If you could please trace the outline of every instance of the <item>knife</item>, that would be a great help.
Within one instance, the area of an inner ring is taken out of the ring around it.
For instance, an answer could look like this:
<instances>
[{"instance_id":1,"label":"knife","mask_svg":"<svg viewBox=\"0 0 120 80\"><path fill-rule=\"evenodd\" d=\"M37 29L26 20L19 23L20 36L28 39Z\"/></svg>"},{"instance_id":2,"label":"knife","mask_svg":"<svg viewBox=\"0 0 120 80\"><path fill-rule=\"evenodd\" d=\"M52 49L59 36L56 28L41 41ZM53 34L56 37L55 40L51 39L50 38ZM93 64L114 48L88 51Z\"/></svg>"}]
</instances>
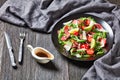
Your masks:
<instances>
[{"instance_id":1,"label":"knife","mask_svg":"<svg viewBox=\"0 0 120 80\"><path fill-rule=\"evenodd\" d=\"M16 65L13 53L12 48L12 47L9 35L5 32L4 33L5 37L7 46L9 51L9 54L12 66L15 67L16 67Z\"/></svg>"}]
</instances>

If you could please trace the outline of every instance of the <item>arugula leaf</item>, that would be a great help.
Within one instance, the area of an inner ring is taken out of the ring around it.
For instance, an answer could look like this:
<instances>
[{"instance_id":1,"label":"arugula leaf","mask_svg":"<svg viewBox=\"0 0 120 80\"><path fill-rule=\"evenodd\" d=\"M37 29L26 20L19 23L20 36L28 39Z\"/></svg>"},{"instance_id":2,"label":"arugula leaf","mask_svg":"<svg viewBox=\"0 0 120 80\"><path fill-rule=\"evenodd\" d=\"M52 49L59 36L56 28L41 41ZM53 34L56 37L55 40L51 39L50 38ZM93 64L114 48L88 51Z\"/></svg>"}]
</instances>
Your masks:
<instances>
[{"instance_id":1,"label":"arugula leaf","mask_svg":"<svg viewBox=\"0 0 120 80\"><path fill-rule=\"evenodd\" d=\"M86 54L84 55L82 56L86 58L90 57L91 56Z\"/></svg>"},{"instance_id":2,"label":"arugula leaf","mask_svg":"<svg viewBox=\"0 0 120 80\"><path fill-rule=\"evenodd\" d=\"M92 31L96 33L95 36L96 37L97 36L101 36L101 38L106 38L107 36L107 32L103 31L100 31L96 29L95 29Z\"/></svg>"},{"instance_id":3,"label":"arugula leaf","mask_svg":"<svg viewBox=\"0 0 120 80\"><path fill-rule=\"evenodd\" d=\"M84 20L83 21L88 18L84 17L81 17L83 18L80 18L80 20Z\"/></svg>"},{"instance_id":4,"label":"arugula leaf","mask_svg":"<svg viewBox=\"0 0 120 80\"><path fill-rule=\"evenodd\" d=\"M71 26L73 28L78 28L78 25L76 24L71 23L70 27Z\"/></svg>"},{"instance_id":5,"label":"arugula leaf","mask_svg":"<svg viewBox=\"0 0 120 80\"><path fill-rule=\"evenodd\" d=\"M91 17L89 17L87 18L96 23L95 19Z\"/></svg>"},{"instance_id":6,"label":"arugula leaf","mask_svg":"<svg viewBox=\"0 0 120 80\"><path fill-rule=\"evenodd\" d=\"M59 30L58 38L60 41L61 38L64 34L64 29L63 28Z\"/></svg>"},{"instance_id":7,"label":"arugula leaf","mask_svg":"<svg viewBox=\"0 0 120 80\"><path fill-rule=\"evenodd\" d=\"M98 36L102 38L103 36L103 34L99 32L100 33L95 33L93 36L93 37L96 41Z\"/></svg>"},{"instance_id":8,"label":"arugula leaf","mask_svg":"<svg viewBox=\"0 0 120 80\"><path fill-rule=\"evenodd\" d=\"M65 41L62 41L61 38L64 34L64 29L63 28L59 30L58 38L58 42L62 45L66 44L65 43Z\"/></svg>"},{"instance_id":9,"label":"arugula leaf","mask_svg":"<svg viewBox=\"0 0 120 80\"><path fill-rule=\"evenodd\" d=\"M84 49L77 49L77 52L80 53L82 52L83 53L87 50Z\"/></svg>"},{"instance_id":10,"label":"arugula leaf","mask_svg":"<svg viewBox=\"0 0 120 80\"><path fill-rule=\"evenodd\" d=\"M71 48L70 53L71 55L76 56L74 55L79 54L77 53L75 48Z\"/></svg>"},{"instance_id":11,"label":"arugula leaf","mask_svg":"<svg viewBox=\"0 0 120 80\"><path fill-rule=\"evenodd\" d=\"M80 40L77 36L71 35L71 39L72 38L78 42L81 42L82 43L86 41L87 40L82 40L84 39Z\"/></svg>"},{"instance_id":12,"label":"arugula leaf","mask_svg":"<svg viewBox=\"0 0 120 80\"><path fill-rule=\"evenodd\" d=\"M102 47L100 47L100 42L96 41L95 50L95 51L99 51Z\"/></svg>"},{"instance_id":13,"label":"arugula leaf","mask_svg":"<svg viewBox=\"0 0 120 80\"><path fill-rule=\"evenodd\" d=\"M104 52L102 51L100 51L95 54L101 55L99 54L104 54Z\"/></svg>"},{"instance_id":14,"label":"arugula leaf","mask_svg":"<svg viewBox=\"0 0 120 80\"><path fill-rule=\"evenodd\" d=\"M106 38L107 37L107 33L106 32L102 32L102 34L103 36L101 37Z\"/></svg>"}]
</instances>

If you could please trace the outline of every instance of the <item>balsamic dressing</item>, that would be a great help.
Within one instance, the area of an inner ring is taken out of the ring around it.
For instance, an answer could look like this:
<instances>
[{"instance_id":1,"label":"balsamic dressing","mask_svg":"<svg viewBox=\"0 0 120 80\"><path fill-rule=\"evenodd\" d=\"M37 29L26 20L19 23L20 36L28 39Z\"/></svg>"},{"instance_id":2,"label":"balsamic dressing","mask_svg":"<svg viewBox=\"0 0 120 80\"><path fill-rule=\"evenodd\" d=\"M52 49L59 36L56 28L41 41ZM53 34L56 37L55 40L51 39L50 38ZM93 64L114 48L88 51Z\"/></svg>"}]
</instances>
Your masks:
<instances>
[{"instance_id":1,"label":"balsamic dressing","mask_svg":"<svg viewBox=\"0 0 120 80\"><path fill-rule=\"evenodd\" d=\"M40 57L50 57L45 53L41 52L37 52L36 55Z\"/></svg>"}]
</instances>

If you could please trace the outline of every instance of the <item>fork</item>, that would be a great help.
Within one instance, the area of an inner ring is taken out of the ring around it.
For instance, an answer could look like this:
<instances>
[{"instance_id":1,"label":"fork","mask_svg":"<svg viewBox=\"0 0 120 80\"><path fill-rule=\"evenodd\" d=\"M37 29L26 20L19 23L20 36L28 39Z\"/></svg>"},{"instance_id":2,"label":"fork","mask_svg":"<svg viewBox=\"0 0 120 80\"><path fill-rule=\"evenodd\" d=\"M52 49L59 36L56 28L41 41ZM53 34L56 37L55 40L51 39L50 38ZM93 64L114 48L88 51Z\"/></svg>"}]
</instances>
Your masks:
<instances>
[{"instance_id":1,"label":"fork","mask_svg":"<svg viewBox=\"0 0 120 80\"><path fill-rule=\"evenodd\" d=\"M25 34L26 36L25 32L21 33L20 34L20 44L19 51L18 62L21 63L22 61L23 52L22 54L23 50L23 48L22 50L23 46L23 42L25 38Z\"/></svg>"}]
</instances>

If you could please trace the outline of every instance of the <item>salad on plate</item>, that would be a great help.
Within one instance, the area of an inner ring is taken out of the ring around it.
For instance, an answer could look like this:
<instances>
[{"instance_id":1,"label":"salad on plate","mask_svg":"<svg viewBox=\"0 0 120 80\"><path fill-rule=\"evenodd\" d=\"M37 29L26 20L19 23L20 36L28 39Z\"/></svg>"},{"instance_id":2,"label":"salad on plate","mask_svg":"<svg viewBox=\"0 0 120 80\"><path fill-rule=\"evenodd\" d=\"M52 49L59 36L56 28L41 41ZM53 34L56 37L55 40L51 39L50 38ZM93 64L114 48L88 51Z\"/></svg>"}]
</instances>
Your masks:
<instances>
[{"instance_id":1,"label":"salad on plate","mask_svg":"<svg viewBox=\"0 0 120 80\"><path fill-rule=\"evenodd\" d=\"M97 23L93 18L89 17L81 17L81 18L68 21L68 22L63 23L63 27L59 30L58 31L58 40L59 44L63 46L66 51L68 51L71 56L78 58L82 58L94 56L99 55L105 54L107 50L106 51L107 42L106 44L107 38L107 31L103 28L101 24Z\"/></svg>"}]
</instances>

